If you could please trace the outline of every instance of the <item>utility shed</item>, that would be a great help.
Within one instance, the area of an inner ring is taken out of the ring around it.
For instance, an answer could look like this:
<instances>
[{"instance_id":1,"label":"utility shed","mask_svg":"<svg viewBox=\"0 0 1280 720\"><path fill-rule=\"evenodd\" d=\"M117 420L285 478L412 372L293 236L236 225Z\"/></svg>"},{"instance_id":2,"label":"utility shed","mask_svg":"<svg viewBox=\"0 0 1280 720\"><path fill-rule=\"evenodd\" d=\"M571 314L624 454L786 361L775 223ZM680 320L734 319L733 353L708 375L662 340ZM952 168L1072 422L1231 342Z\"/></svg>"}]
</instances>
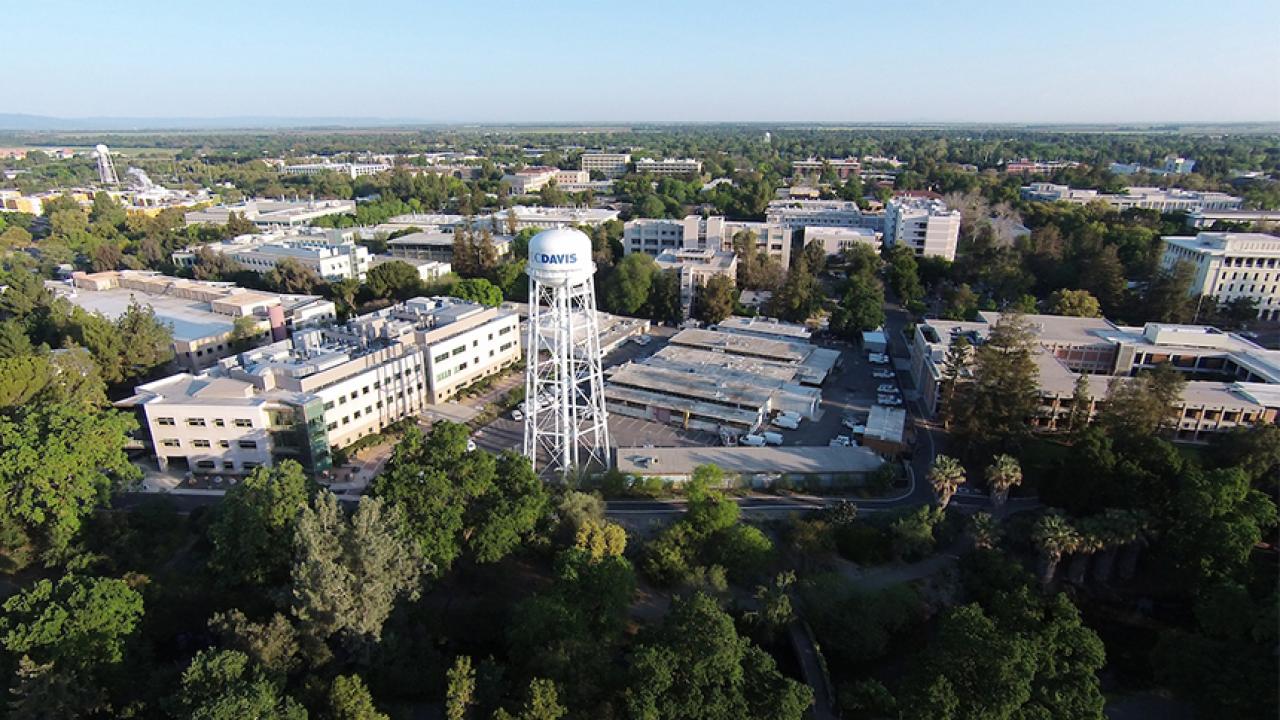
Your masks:
<instances>
[{"instance_id":1,"label":"utility shed","mask_svg":"<svg viewBox=\"0 0 1280 720\"><path fill-rule=\"evenodd\" d=\"M866 447L888 456L896 455L906 449L905 437L906 415L905 409L876 405L871 408L862 442Z\"/></svg>"},{"instance_id":2,"label":"utility shed","mask_svg":"<svg viewBox=\"0 0 1280 720\"><path fill-rule=\"evenodd\" d=\"M616 451L616 467L626 475L654 477L677 483L688 481L698 466L712 464L722 469L726 475L738 475L748 484L756 484L771 476L785 476L831 483L837 480L862 480L885 464L877 454L864 447L793 446L759 447L735 446L731 447L619 447Z\"/></svg>"},{"instance_id":3,"label":"utility shed","mask_svg":"<svg viewBox=\"0 0 1280 720\"><path fill-rule=\"evenodd\" d=\"M874 331L864 331L862 334L862 342L863 348L866 352L879 353L884 353L887 348L887 336L883 330L876 330Z\"/></svg>"}]
</instances>

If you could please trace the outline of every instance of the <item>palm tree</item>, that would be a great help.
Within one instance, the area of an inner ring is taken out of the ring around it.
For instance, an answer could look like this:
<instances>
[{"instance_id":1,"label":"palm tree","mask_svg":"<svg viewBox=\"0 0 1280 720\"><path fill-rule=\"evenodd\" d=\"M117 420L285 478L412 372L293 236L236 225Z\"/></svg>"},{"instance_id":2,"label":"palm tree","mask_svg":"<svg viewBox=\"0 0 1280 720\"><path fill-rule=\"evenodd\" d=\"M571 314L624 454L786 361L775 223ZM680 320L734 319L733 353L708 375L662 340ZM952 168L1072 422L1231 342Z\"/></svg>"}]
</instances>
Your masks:
<instances>
[{"instance_id":1,"label":"palm tree","mask_svg":"<svg viewBox=\"0 0 1280 720\"><path fill-rule=\"evenodd\" d=\"M946 455L937 455L934 460L933 464L928 474L928 479L938 498L940 506L945 509L958 487L966 482L964 467L956 459Z\"/></svg>"},{"instance_id":2,"label":"palm tree","mask_svg":"<svg viewBox=\"0 0 1280 720\"><path fill-rule=\"evenodd\" d=\"M976 513L971 517L968 527L968 533L973 543L974 548L980 550L993 548L998 542L1001 532L998 521L989 513L980 511Z\"/></svg>"},{"instance_id":3,"label":"palm tree","mask_svg":"<svg viewBox=\"0 0 1280 720\"><path fill-rule=\"evenodd\" d=\"M1068 581L1077 586L1083 584L1084 578L1093 555L1106 547L1108 534L1107 522L1099 515L1084 518L1077 523L1078 531L1078 538L1072 550L1073 556L1068 571Z\"/></svg>"},{"instance_id":4,"label":"palm tree","mask_svg":"<svg viewBox=\"0 0 1280 720\"><path fill-rule=\"evenodd\" d=\"M1013 456L1002 454L995 457L992 464L986 468L985 475L989 487L992 506L999 507L1004 504L1007 499L1010 489L1021 484L1022 480L1022 471L1019 463Z\"/></svg>"},{"instance_id":5,"label":"palm tree","mask_svg":"<svg viewBox=\"0 0 1280 720\"><path fill-rule=\"evenodd\" d=\"M1110 581L1118 552L1123 548L1136 541L1142 529L1141 519L1138 512L1109 508L1096 517L1097 533L1102 544L1093 566L1093 579L1104 584Z\"/></svg>"},{"instance_id":6,"label":"palm tree","mask_svg":"<svg viewBox=\"0 0 1280 720\"><path fill-rule=\"evenodd\" d=\"M1058 564L1066 553L1072 552L1078 544L1080 538L1079 534L1066 518L1055 511L1041 517L1033 528L1032 539L1040 549L1042 566L1041 582L1046 585L1052 582Z\"/></svg>"}]
</instances>

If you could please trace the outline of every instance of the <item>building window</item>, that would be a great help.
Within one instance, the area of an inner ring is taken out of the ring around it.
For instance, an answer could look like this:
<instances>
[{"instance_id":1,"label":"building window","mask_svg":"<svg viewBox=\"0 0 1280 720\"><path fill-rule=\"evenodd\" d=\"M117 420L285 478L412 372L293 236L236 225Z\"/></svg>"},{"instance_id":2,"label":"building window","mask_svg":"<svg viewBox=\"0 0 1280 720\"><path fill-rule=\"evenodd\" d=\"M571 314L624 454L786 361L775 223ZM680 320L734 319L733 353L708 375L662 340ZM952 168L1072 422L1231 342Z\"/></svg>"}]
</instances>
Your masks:
<instances>
[{"instance_id":1,"label":"building window","mask_svg":"<svg viewBox=\"0 0 1280 720\"><path fill-rule=\"evenodd\" d=\"M230 440L222 439L218 441L221 448L226 449L230 447Z\"/></svg>"},{"instance_id":2,"label":"building window","mask_svg":"<svg viewBox=\"0 0 1280 720\"><path fill-rule=\"evenodd\" d=\"M330 422L327 426L327 430L332 431L336 429L338 425L339 424L335 421L336 422Z\"/></svg>"},{"instance_id":3,"label":"building window","mask_svg":"<svg viewBox=\"0 0 1280 720\"><path fill-rule=\"evenodd\" d=\"M326 411L331 410L335 407L335 403L333 401L329 401L324 404L324 410Z\"/></svg>"},{"instance_id":4,"label":"building window","mask_svg":"<svg viewBox=\"0 0 1280 720\"><path fill-rule=\"evenodd\" d=\"M214 425L217 427L225 427L225 420L221 418L214 418Z\"/></svg>"},{"instance_id":5,"label":"building window","mask_svg":"<svg viewBox=\"0 0 1280 720\"><path fill-rule=\"evenodd\" d=\"M180 440L173 438L166 438L161 440L161 444L165 447L170 447L175 448L180 447Z\"/></svg>"},{"instance_id":6,"label":"building window","mask_svg":"<svg viewBox=\"0 0 1280 720\"><path fill-rule=\"evenodd\" d=\"M223 470L234 470L235 466L233 461L229 460L223 460Z\"/></svg>"},{"instance_id":7,"label":"building window","mask_svg":"<svg viewBox=\"0 0 1280 720\"><path fill-rule=\"evenodd\" d=\"M216 463L212 460L201 460L196 462L196 466L198 469L211 470L216 468Z\"/></svg>"},{"instance_id":8,"label":"building window","mask_svg":"<svg viewBox=\"0 0 1280 720\"><path fill-rule=\"evenodd\" d=\"M207 448L211 447L210 441L206 439L196 439L192 441L192 446L198 448Z\"/></svg>"},{"instance_id":9,"label":"building window","mask_svg":"<svg viewBox=\"0 0 1280 720\"><path fill-rule=\"evenodd\" d=\"M247 428L253 426L252 421L248 419L238 418L234 420L234 424L236 427Z\"/></svg>"},{"instance_id":10,"label":"building window","mask_svg":"<svg viewBox=\"0 0 1280 720\"><path fill-rule=\"evenodd\" d=\"M338 403L341 404L345 404L347 401L347 397L344 395L342 395L338 397Z\"/></svg>"},{"instance_id":11,"label":"building window","mask_svg":"<svg viewBox=\"0 0 1280 720\"><path fill-rule=\"evenodd\" d=\"M194 427L206 427L206 422L204 418L188 418L186 421L187 425Z\"/></svg>"},{"instance_id":12,"label":"building window","mask_svg":"<svg viewBox=\"0 0 1280 720\"><path fill-rule=\"evenodd\" d=\"M452 350L451 355L456 356L464 352L465 350L465 344L464 346L460 346Z\"/></svg>"},{"instance_id":13,"label":"building window","mask_svg":"<svg viewBox=\"0 0 1280 720\"><path fill-rule=\"evenodd\" d=\"M239 448L244 449L257 449L257 445L256 441L250 440L241 440L237 443Z\"/></svg>"}]
</instances>

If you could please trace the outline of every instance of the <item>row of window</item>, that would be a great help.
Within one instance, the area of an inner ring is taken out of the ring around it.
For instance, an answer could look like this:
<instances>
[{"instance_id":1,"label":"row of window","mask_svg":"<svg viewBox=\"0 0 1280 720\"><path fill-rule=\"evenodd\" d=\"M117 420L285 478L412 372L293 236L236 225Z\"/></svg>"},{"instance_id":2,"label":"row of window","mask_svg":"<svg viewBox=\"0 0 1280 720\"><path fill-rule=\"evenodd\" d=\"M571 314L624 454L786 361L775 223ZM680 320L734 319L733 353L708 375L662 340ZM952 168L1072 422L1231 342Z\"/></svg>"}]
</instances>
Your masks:
<instances>
[{"instance_id":1,"label":"row of window","mask_svg":"<svg viewBox=\"0 0 1280 720\"><path fill-rule=\"evenodd\" d=\"M361 396L370 394L371 390L379 390L382 386L382 380L377 380L371 385L366 385L359 389L351 391L349 395L341 395L336 398L336 405L346 404L350 400L354 400ZM418 370L417 366L411 366L405 370L397 372L388 379L388 382L401 379L406 375L414 375ZM329 401L324 404L325 411L332 410L335 406L335 401ZM418 386L420 390L423 384L419 382Z\"/></svg>"},{"instance_id":2,"label":"row of window","mask_svg":"<svg viewBox=\"0 0 1280 720\"><path fill-rule=\"evenodd\" d=\"M192 417L185 420L187 426L194 427L207 427L208 425L205 418ZM237 418L232 420L234 427L245 428L250 428L254 426L252 420L243 418ZM176 426L176 420L172 417L157 417L156 424L160 426ZM226 427L226 421L222 418L214 418L212 424L216 427Z\"/></svg>"},{"instance_id":3,"label":"row of window","mask_svg":"<svg viewBox=\"0 0 1280 720\"><path fill-rule=\"evenodd\" d=\"M175 438L164 438L159 442L163 447L172 448L178 448L182 447L181 439ZM251 440L237 440L237 448L244 449L254 450L258 449L258 445L257 441ZM191 442L191 447L196 448L211 448L212 444L210 440L206 439L193 439ZM217 441L220 448L227 449L231 447L230 441L223 439Z\"/></svg>"}]
</instances>

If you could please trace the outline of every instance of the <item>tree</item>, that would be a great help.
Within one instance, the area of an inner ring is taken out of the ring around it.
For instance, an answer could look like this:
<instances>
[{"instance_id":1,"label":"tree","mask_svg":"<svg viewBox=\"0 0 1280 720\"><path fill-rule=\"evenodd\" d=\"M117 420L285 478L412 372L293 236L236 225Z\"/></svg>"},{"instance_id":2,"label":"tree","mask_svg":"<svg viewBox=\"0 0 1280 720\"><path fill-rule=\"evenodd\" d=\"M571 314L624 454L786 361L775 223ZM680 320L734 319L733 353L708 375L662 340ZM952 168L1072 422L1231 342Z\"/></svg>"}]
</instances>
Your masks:
<instances>
[{"instance_id":1,"label":"tree","mask_svg":"<svg viewBox=\"0 0 1280 720\"><path fill-rule=\"evenodd\" d=\"M1091 417L1092 395L1087 374L1082 373L1077 378L1074 386L1070 410L1067 420L1067 431L1073 434L1078 434L1088 425Z\"/></svg>"},{"instance_id":2,"label":"tree","mask_svg":"<svg viewBox=\"0 0 1280 720\"><path fill-rule=\"evenodd\" d=\"M1029 422L1039 402L1038 369L1034 360L1035 336L1025 316L1016 313L1004 312L993 326L986 341L976 349L971 382L963 385L963 399L954 403L958 433L972 446L990 446L1001 449L1009 449L1029 434Z\"/></svg>"},{"instance_id":3,"label":"tree","mask_svg":"<svg viewBox=\"0 0 1280 720\"><path fill-rule=\"evenodd\" d=\"M539 522L549 510L550 500L543 482L534 472L528 458L511 451L505 451L498 456L494 481L483 494L476 497L469 509L470 518L468 523L473 529L467 542L479 563L488 563L498 561L520 546L521 542L531 536Z\"/></svg>"},{"instance_id":4,"label":"tree","mask_svg":"<svg viewBox=\"0 0 1280 720\"><path fill-rule=\"evenodd\" d=\"M409 429L401 438L385 471L374 480L371 490L374 495L385 499L403 512L410 535L414 538L425 561L438 572L446 571L462 551L464 533L467 529L467 507L475 498L487 493L495 481L497 464L493 454L467 451L468 426L447 422L436 422L429 436L424 437L416 427Z\"/></svg>"},{"instance_id":5,"label":"tree","mask_svg":"<svg viewBox=\"0 0 1280 720\"><path fill-rule=\"evenodd\" d=\"M737 634L732 618L718 607L713 599L701 592L690 597L674 599L671 610L653 639L638 646L632 654L625 704L632 717L705 719L734 717L743 719L800 720L813 700L810 688L781 676L770 656Z\"/></svg>"},{"instance_id":6,"label":"tree","mask_svg":"<svg viewBox=\"0 0 1280 720\"><path fill-rule=\"evenodd\" d=\"M918 275L918 265L913 250L906 245L898 244L887 249L885 254L888 265L888 276L889 284L901 303L905 306L909 306L920 301L925 294Z\"/></svg>"},{"instance_id":7,"label":"tree","mask_svg":"<svg viewBox=\"0 0 1280 720\"><path fill-rule=\"evenodd\" d=\"M612 522L586 518L576 531L574 543L574 547L585 552L592 562L597 562L608 557L621 557L626 547L626 533L622 526Z\"/></svg>"},{"instance_id":8,"label":"tree","mask_svg":"<svg viewBox=\"0 0 1280 720\"><path fill-rule=\"evenodd\" d=\"M1057 566L1064 555L1074 551L1080 540L1080 534L1062 514L1051 512L1041 517L1033 527L1032 539L1041 554L1041 582L1046 585L1052 582Z\"/></svg>"},{"instance_id":9,"label":"tree","mask_svg":"<svg viewBox=\"0 0 1280 720\"><path fill-rule=\"evenodd\" d=\"M1204 471L1194 468L1187 472L1174 498L1171 522L1165 541L1177 567L1189 582L1206 584L1223 580L1235 580L1243 570L1255 545L1262 541L1264 532L1277 525L1277 509L1272 499L1262 492L1251 487L1250 479L1245 470L1235 467Z\"/></svg>"},{"instance_id":10,"label":"tree","mask_svg":"<svg viewBox=\"0 0 1280 720\"><path fill-rule=\"evenodd\" d=\"M976 550L989 550L995 547L999 539L1000 529L998 522L990 513L979 511L970 518L967 530Z\"/></svg>"},{"instance_id":11,"label":"tree","mask_svg":"<svg viewBox=\"0 0 1280 720\"><path fill-rule=\"evenodd\" d=\"M706 283L696 288L694 296L692 314L697 319L712 325L720 322L731 315L736 304L736 293L732 279L723 275L715 275L707 280Z\"/></svg>"},{"instance_id":12,"label":"tree","mask_svg":"<svg viewBox=\"0 0 1280 720\"><path fill-rule=\"evenodd\" d=\"M770 300L770 310L772 314L789 321L800 322L806 321L819 305L818 289L815 276L811 271L805 256L801 255L787 274L786 280Z\"/></svg>"},{"instance_id":13,"label":"tree","mask_svg":"<svg viewBox=\"0 0 1280 720\"><path fill-rule=\"evenodd\" d=\"M86 672L98 666L118 664L123 660L125 641L134 631L143 615L142 596L121 580L64 574L56 583L48 579L37 580L30 588L4 601L4 614L0 619L0 641L8 652L28 657L34 661Z\"/></svg>"},{"instance_id":14,"label":"tree","mask_svg":"<svg viewBox=\"0 0 1280 720\"><path fill-rule=\"evenodd\" d=\"M368 271L366 283L373 295L378 298L394 298L403 300L413 296L418 293L421 287L421 280L418 272L411 264L398 260L379 264Z\"/></svg>"},{"instance_id":15,"label":"tree","mask_svg":"<svg viewBox=\"0 0 1280 720\"><path fill-rule=\"evenodd\" d=\"M328 694L328 707L327 720L389 720L388 716L378 711L367 687L359 675L340 675L334 678Z\"/></svg>"},{"instance_id":16,"label":"tree","mask_svg":"<svg viewBox=\"0 0 1280 720\"><path fill-rule=\"evenodd\" d=\"M205 649L199 652L182 675L181 686L175 699L182 717L192 720L240 720L244 718L255 718L259 720L305 720L308 714L297 702L282 693L278 687L253 666L246 655L237 651Z\"/></svg>"},{"instance_id":17,"label":"tree","mask_svg":"<svg viewBox=\"0 0 1280 720\"><path fill-rule=\"evenodd\" d=\"M1048 305L1050 314L1076 317L1087 317L1091 318L1102 317L1101 305L1094 296L1086 290L1056 290L1049 298Z\"/></svg>"},{"instance_id":18,"label":"tree","mask_svg":"<svg viewBox=\"0 0 1280 720\"><path fill-rule=\"evenodd\" d=\"M647 301L647 313L652 320L659 322L677 323L684 318L681 300L680 280L678 272L673 270L655 272L652 278L649 297Z\"/></svg>"},{"instance_id":19,"label":"tree","mask_svg":"<svg viewBox=\"0 0 1280 720\"><path fill-rule=\"evenodd\" d=\"M228 343L229 347L236 352L244 352L252 347L254 339L260 336L258 328L259 319L255 316L246 316L235 317Z\"/></svg>"},{"instance_id":20,"label":"tree","mask_svg":"<svg viewBox=\"0 0 1280 720\"><path fill-rule=\"evenodd\" d=\"M35 351L24 327L17 320L5 320L0 323L0 359L9 359L20 358L33 355Z\"/></svg>"},{"instance_id":21,"label":"tree","mask_svg":"<svg viewBox=\"0 0 1280 720\"><path fill-rule=\"evenodd\" d=\"M292 258L284 258L276 263L270 272L265 276L265 283L274 290L278 292L290 294L314 294L325 281L315 271Z\"/></svg>"},{"instance_id":22,"label":"tree","mask_svg":"<svg viewBox=\"0 0 1280 720\"><path fill-rule=\"evenodd\" d=\"M795 619L790 596L791 589L796 581L795 571L787 571L778 574L770 585L757 586L754 596L761 609L748 612L745 617L749 622L760 627L766 638L771 638Z\"/></svg>"},{"instance_id":23,"label":"tree","mask_svg":"<svg viewBox=\"0 0 1280 720\"><path fill-rule=\"evenodd\" d=\"M1022 480L1022 470L1016 458L1006 454L1002 454L995 457L992 464L986 468L985 475L993 506L999 507L1005 503L1010 489L1021 484Z\"/></svg>"},{"instance_id":24,"label":"tree","mask_svg":"<svg viewBox=\"0 0 1280 720\"><path fill-rule=\"evenodd\" d=\"M928 475L928 479L938 499L940 507L945 509L957 489L966 482L965 472L963 467L958 460L946 455L937 455L934 459Z\"/></svg>"},{"instance_id":25,"label":"tree","mask_svg":"<svg viewBox=\"0 0 1280 720\"><path fill-rule=\"evenodd\" d=\"M193 271L194 278L198 280L228 280L248 270L243 265L230 256L212 250L205 245L196 250Z\"/></svg>"},{"instance_id":26,"label":"tree","mask_svg":"<svg viewBox=\"0 0 1280 720\"><path fill-rule=\"evenodd\" d=\"M456 657L453 665L447 675L446 702L446 714L447 720L466 720L470 707L474 702L474 696L476 684L475 673L469 656L461 655Z\"/></svg>"},{"instance_id":27,"label":"tree","mask_svg":"<svg viewBox=\"0 0 1280 720\"><path fill-rule=\"evenodd\" d=\"M453 287L452 294L457 298L474 302L490 307L496 307L502 303L503 297L501 290L487 279L481 278L472 278L458 281Z\"/></svg>"},{"instance_id":28,"label":"tree","mask_svg":"<svg viewBox=\"0 0 1280 720\"><path fill-rule=\"evenodd\" d=\"M633 253L625 256L615 267L604 290L604 299L612 312L628 315L635 315L648 299L653 277L657 271L657 267L652 257L643 253Z\"/></svg>"},{"instance_id":29,"label":"tree","mask_svg":"<svg viewBox=\"0 0 1280 720\"><path fill-rule=\"evenodd\" d=\"M21 536L6 543L10 550L30 540L38 540L53 558L67 548L85 516L106 502L112 490L141 476L139 471L128 459L125 449L138 424L131 416L115 411L102 411L83 405L83 400L25 405L0 412L0 515L7 530Z\"/></svg>"},{"instance_id":30,"label":"tree","mask_svg":"<svg viewBox=\"0 0 1280 720\"><path fill-rule=\"evenodd\" d=\"M1102 422L1114 435L1129 438L1140 438L1154 436L1169 429L1176 419L1176 413L1186 381L1181 373L1168 364L1163 364L1150 371L1145 371L1132 378L1121 378L1112 380L1108 388L1105 408L1102 413Z\"/></svg>"},{"instance_id":31,"label":"tree","mask_svg":"<svg viewBox=\"0 0 1280 720\"><path fill-rule=\"evenodd\" d=\"M883 289L878 280L872 276L851 277L846 293L832 314L830 324L833 331L848 339L860 337L861 332L875 330L884 324L884 298Z\"/></svg>"},{"instance_id":32,"label":"tree","mask_svg":"<svg viewBox=\"0 0 1280 720\"><path fill-rule=\"evenodd\" d=\"M229 237L237 237L243 235L258 233L258 227L251 221L246 218L244 214L232 212L228 216L228 221L224 228L225 235Z\"/></svg>"},{"instance_id":33,"label":"tree","mask_svg":"<svg viewBox=\"0 0 1280 720\"><path fill-rule=\"evenodd\" d=\"M955 406L956 399L960 392L961 381L967 378L973 357L972 344L964 335L958 334L951 338L944 360L940 405L944 427L948 428L960 413Z\"/></svg>"},{"instance_id":34,"label":"tree","mask_svg":"<svg viewBox=\"0 0 1280 720\"><path fill-rule=\"evenodd\" d=\"M415 548L401 540L400 520L395 511L385 512L382 499L363 497L350 521L345 517L334 494L326 491L318 494L312 504L304 508L298 519L295 540L296 553L293 566L293 612L308 635L320 641L337 635L348 649L355 651L367 650L380 639L382 627L400 596L417 597L423 567Z\"/></svg>"},{"instance_id":35,"label":"tree","mask_svg":"<svg viewBox=\"0 0 1280 720\"><path fill-rule=\"evenodd\" d=\"M262 623L251 622L239 609L215 614L209 621L210 630L219 636L225 649L242 652L278 682L282 682L298 667L300 647L296 630L285 616L279 613L274 613L269 621Z\"/></svg>"},{"instance_id":36,"label":"tree","mask_svg":"<svg viewBox=\"0 0 1280 720\"><path fill-rule=\"evenodd\" d=\"M231 585L272 586L284 583L293 556L294 532L297 520L306 505L310 490L308 481L301 466L296 461L286 460L273 467L258 467L242 481L228 490L209 529L209 537L214 548L209 561L219 581Z\"/></svg>"}]
</instances>

